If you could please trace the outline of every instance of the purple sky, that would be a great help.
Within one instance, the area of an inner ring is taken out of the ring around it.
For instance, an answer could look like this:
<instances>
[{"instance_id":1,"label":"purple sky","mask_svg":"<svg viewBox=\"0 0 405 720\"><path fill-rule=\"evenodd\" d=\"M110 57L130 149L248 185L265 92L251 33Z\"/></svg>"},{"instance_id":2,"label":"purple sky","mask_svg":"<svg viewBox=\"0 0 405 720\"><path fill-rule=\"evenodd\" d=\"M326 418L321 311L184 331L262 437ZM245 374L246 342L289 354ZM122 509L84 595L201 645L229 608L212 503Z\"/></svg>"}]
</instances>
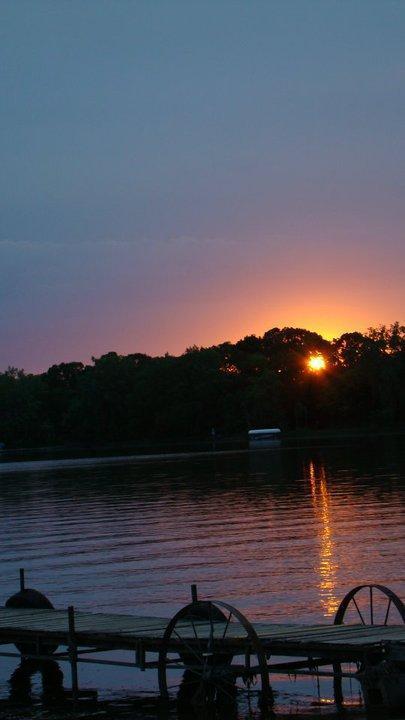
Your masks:
<instances>
[{"instance_id":1,"label":"purple sky","mask_svg":"<svg viewBox=\"0 0 405 720\"><path fill-rule=\"evenodd\" d=\"M83 360L107 352L180 353L190 344L206 345L283 325L305 326L333 337L341 332L405 319L404 165L405 115L405 3L389 1L279 0L182 0L89 0L84 1L6 0L1 5L2 127L0 270L0 370L12 365L36 372L58 361Z\"/></svg>"}]
</instances>

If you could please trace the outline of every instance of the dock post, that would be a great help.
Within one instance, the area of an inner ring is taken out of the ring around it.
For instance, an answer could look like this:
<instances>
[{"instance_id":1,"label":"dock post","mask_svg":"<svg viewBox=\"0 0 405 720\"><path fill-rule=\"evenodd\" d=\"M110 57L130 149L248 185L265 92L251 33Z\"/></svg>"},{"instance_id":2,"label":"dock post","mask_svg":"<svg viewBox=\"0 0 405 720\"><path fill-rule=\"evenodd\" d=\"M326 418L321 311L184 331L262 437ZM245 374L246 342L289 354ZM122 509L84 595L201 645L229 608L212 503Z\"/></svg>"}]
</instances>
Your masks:
<instances>
[{"instance_id":1,"label":"dock post","mask_svg":"<svg viewBox=\"0 0 405 720\"><path fill-rule=\"evenodd\" d=\"M145 650L143 644L141 640L140 639L137 643L135 653L135 664L139 667L141 671L145 671L146 668L145 663Z\"/></svg>"},{"instance_id":2,"label":"dock post","mask_svg":"<svg viewBox=\"0 0 405 720\"><path fill-rule=\"evenodd\" d=\"M197 586L196 584L192 584L191 587L191 596L193 604L198 602L197 588Z\"/></svg>"},{"instance_id":3,"label":"dock post","mask_svg":"<svg viewBox=\"0 0 405 720\"><path fill-rule=\"evenodd\" d=\"M20 568L19 570L20 586L20 592L23 592L25 589L25 573L24 568Z\"/></svg>"},{"instance_id":4,"label":"dock post","mask_svg":"<svg viewBox=\"0 0 405 720\"><path fill-rule=\"evenodd\" d=\"M71 668L72 690L72 694L74 702L78 699L78 681L77 658L77 648L75 638L75 622L74 609L73 605L68 607L69 649L69 657Z\"/></svg>"}]
</instances>

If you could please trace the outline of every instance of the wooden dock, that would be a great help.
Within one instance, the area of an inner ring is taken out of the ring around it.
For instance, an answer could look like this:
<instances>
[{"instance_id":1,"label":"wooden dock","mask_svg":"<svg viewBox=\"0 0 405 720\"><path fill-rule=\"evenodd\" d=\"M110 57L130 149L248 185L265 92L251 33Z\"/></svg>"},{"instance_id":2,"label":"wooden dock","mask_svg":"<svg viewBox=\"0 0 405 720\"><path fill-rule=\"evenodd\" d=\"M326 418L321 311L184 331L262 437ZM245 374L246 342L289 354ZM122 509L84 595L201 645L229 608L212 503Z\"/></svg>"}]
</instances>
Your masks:
<instances>
[{"instance_id":1,"label":"wooden dock","mask_svg":"<svg viewBox=\"0 0 405 720\"><path fill-rule=\"evenodd\" d=\"M309 654L315 651L327 652L329 658L344 659L349 656L353 659L361 658L372 648L379 648L387 643L404 643L405 655L405 625L384 626L344 625L323 625L283 624L256 622L252 626L266 653L274 655ZM78 647L95 646L106 649L135 650L142 646L145 652L156 652L162 642L169 619L156 617L84 612L74 611L75 642ZM69 610L61 610L0 608L0 643L34 643L45 644L50 642L69 646ZM212 625L197 619L193 621L194 629L189 621L179 622L176 629L179 636L171 639L169 648L178 649L183 641L194 646L212 633L214 640L220 641L223 649L241 650L245 648L246 635L241 627L234 623L227 629L226 637L222 638L226 622L213 620Z\"/></svg>"},{"instance_id":2,"label":"wooden dock","mask_svg":"<svg viewBox=\"0 0 405 720\"><path fill-rule=\"evenodd\" d=\"M0 645L15 644L20 652L1 650L0 655L70 662L73 697L79 693L78 663L109 664L157 670L161 695L165 699L170 694L170 677L182 670L188 677L188 684L192 687L191 700L200 704L215 701L220 694L231 695L230 688L238 681L249 687L255 678L260 679L260 701L263 708L272 705L273 696L269 678L274 673L325 675L334 678L336 703L344 704L341 686L343 677L354 677L362 682L367 694L367 685L373 685L381 702L395 707L396 700L391 690L381 685L378 669L390 667L400 685L404 684L400 701L405 703L405 609L400 599L385 587L369 585L356 588L342 601L343 618L350 602L356 608L361 621L354 624L313 625L260 622L250 623L244 615L227 603L198 600L195 585L192 591L192 601L171 618L103 613L80 612L71 607L65 610L29 607L0 607ZM366 623L365 612L356 598L364 588L371 599L371 621L376 612L375 593L386 595L385 623ZM129 661L97 657L98 653L112 652L117 650L130 652ZM342 666L347 663L356 663L355 670L343 671ZM395 609L394 625L389 623L389 615ZM31 592L23 588L14 598Z\"/></svg>"}]
</instances>

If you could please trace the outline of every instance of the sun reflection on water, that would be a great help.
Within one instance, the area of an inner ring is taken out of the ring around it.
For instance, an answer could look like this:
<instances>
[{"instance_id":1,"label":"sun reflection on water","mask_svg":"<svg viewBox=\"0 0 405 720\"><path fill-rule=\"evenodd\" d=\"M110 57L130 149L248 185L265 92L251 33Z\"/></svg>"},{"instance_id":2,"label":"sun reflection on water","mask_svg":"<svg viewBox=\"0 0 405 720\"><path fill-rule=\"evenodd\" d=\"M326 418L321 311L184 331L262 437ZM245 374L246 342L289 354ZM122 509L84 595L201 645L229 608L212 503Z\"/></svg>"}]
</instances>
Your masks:
<instances>
[{"instance_id":1,"label":"sun reflection on water","mask_svg":"<svg viewBox=\"0 0 405 720\"><path fill-rule=\"evenodd\" d=\"M325 468L322 463L316 464L311 460L308 466L308 473L314 510L319 523L319 529L320 551L318 568L320 597L325 617L334 617L340 602L336 595L337 575L338 564L335 560L333 532L331 517L331 501L327 483Z\"/></svg>"}]
</instances>

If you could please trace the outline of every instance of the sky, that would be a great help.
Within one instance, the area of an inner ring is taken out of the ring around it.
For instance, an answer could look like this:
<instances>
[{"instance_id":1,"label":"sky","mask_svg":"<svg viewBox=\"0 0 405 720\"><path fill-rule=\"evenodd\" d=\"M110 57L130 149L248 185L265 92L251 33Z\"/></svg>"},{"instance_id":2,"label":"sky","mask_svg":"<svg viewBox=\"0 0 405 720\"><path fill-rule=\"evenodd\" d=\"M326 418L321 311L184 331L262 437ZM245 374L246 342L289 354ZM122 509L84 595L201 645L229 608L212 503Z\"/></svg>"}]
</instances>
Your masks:
<instances>
[{"instance_id":1,"label":"sky","mask_svg":"<svg viewBox=\"0 0 405 720\"><path fill-rule=\"evenodd\" d=\"M0 0L1 121L0 236L0 371L11 365L36 373L58 362L85 361L109 351L181 354L189 345L210 345L283 326L305 327L331 338L349 331L405 319L405 201L405 1L384 0Z\"/></svg>"}]
</instances>

